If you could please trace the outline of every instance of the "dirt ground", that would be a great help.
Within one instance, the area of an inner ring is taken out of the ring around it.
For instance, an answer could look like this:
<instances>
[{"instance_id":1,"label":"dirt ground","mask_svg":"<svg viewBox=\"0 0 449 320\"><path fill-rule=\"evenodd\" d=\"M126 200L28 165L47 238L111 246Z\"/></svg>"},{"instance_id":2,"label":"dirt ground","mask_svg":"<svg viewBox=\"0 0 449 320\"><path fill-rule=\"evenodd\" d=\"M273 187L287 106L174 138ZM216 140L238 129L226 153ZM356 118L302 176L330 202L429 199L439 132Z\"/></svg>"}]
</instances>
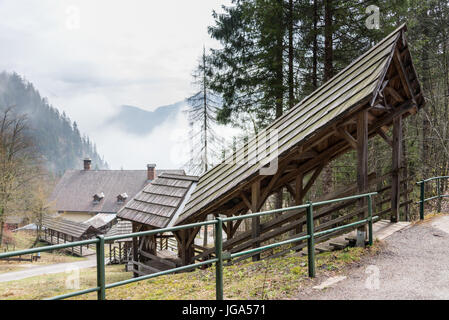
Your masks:
<instances>
[{"instance_id":1,"label":"dirt ground","mask_svg":"<svg viewBox=\"0 0 449 320\"><path fill-rule=\"evenodd\" d=\"M379 254L372 256L368 256L352 266L341 275L340 281L326 288L321 290L310 287L299 294L298 299L329 299L333 300L372 299L386 299L390 300L413 299L449 299L449 216L443 215L434 217L426 221L417 223L408 229L396 233L385 240ZM329 279L318 279L322 282Z\"/></svg>"}]
</instances>

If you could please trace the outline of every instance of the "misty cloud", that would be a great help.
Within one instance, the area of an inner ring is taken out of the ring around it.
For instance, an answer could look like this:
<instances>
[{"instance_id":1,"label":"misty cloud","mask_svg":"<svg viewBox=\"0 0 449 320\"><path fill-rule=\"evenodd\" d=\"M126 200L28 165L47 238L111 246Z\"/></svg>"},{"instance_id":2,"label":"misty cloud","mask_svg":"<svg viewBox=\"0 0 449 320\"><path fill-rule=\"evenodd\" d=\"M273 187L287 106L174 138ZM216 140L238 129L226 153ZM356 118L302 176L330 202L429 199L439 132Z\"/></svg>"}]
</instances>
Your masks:
<instances>
[{"instance_id":1,"label":"misty cloud","mask_svg":"<svg viewBox=\"0 0 449 320\"><path fill-rule=\"evenodd\" d=\"M106 0L39 0L1 0L0 5L0 41L4 44L0 53L0 71L17 72L35 85L42 95L48 97L49 102L77 122L81 131L88 134L97 144L98 150L114 168L143 167L147 159L161 157L160 163L166 166L173 164L162 156L155 146L166 146L165 140L170 130L170 124L155 131L149 136L131 138L121 131L103 127L104 120L117 114L120 105L130 105L145 107L149 110L183 100L193 92L191 75L203 46L215 48L218 44L209 39L207 28L213 21L211 15L213 9L220 11L221 4L229 4L230 0L154 1L130 0L125 2ZM121 145L133 145L128 150L146 149L141 153L136 151L122 158L122 153L113 149L111 141L120 141ZM183 122L179 120L171 125L183 127ZM153 148L146 147L153 144Z\"/></svg>"}]
</instances>

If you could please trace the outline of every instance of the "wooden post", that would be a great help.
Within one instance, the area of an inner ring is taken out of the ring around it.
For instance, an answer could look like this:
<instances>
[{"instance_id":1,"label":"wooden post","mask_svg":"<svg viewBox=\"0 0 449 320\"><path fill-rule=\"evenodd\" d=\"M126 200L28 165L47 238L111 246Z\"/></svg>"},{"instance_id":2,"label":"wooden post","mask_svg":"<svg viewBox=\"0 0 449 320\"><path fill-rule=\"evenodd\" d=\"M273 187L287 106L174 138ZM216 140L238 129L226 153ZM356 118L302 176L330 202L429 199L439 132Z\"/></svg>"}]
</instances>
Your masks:
<instances>
[{"instance_id":1,"label":"wooden post","mask_svg":"<svg viewBox=\"0 0 449 320\"><path fill-rule=\"evenodd\" d=\"M189 238L193 236L192 232L195 232L191 230L182 230L180 231L181 243L180 257L181 259L182 265L187 265L191 263L194 256L194 249L193 245L194 243L194 239L193 239L191 244L188 244L189 240Z\"/></svg>"},{"instance_id":2,"label":"wooden post","mask_svg":"<svg viewBox=\"0 0 449 320\"><path fill-rule=\"evenodd\" d=\"M300 174L296 176L295 183L295 206L303 204L304 192L303 180L304 176L302 172ZM301 223L296 227L295 232L296 235L301 233L304 229L304 223ZM294 244L292 245L295 246L301 243L303 241L301 241ZM298 219L300 219L301 215L298 215ZM298 250L295 250L298 252L302 250L302 249Z\"/></svg>"},{"instance_id":3,"label":"wooden post","mask_svg":"<svg viewBox=\"0 0 449 320\"><path fill-rule=\"evenodd\" d=\"M231 239L233 235L232 231L233 229L233 221L229 221L226 225L227 225L226 230L226 237L227 235L226 240L227 240Z\"/></svg>"},{"instance_id":4,"label":"wooden post","mask_svg":"<svg viewBox=\"0 0 449 320\"><path fill-rule=\"evenodd\" d=\"M366 192L368 187L368 118L367 111L363 109L357 116L357 182L358 192L361 193ZM366 233L366 224L357 229L357 235L356 246L361 247L365 247ZM360 207L364 208L366 201L364 198L359 201ZM358 217L362 219L368 215L366 211Z\"/></svg>"},{"instance_id":5,"label":"wooden post","mask_svg":"<svg viewBox=\"0 0 449 320\"><path fill-rule=\"evenodd\" d=\"M251 185L251 209L252 213L257 213L259 209L260 195L260 180L259 180ZM252 239L256 239L260 237L260 217L256 217L252 218ZM254 261L259 261L260 259L260 254L257 254L252 257L253 262ZM255 248L259 247L260 244L257 240L253 245L254 249Z\"/></svg>"},{"instance_id":6,"label":"wooden post","mask_svg":"<svg viewBox=\"0 0 449 320\"><path fill-rule=\"evenodd\" d=\"M138 270L138 264L135 262L138 262L138 239L137 237L133 237L132 240L133 251L132 249L133 255L132 254L133 263L133 270L139 271ZM133 222L132 225L132 232L135 233L138 231L138 227L136 223ZM140 276L139 275L137 272L133 272L133 276L136 277Z\"/></svg>"},{"instance_id":7,"label":"wooden post","mask_svg":"<svg viewBox=\"0 0 449 320\"><path fill-rule=\"evenodd\" d=\"M390 218L391 222L399 222L400 204L400 175L401 155L402 133L402 118L403 117L399 116L393 119L393 139L392 162L392 178L391 201L391 216Z\"/></svg>"}]
</instances>

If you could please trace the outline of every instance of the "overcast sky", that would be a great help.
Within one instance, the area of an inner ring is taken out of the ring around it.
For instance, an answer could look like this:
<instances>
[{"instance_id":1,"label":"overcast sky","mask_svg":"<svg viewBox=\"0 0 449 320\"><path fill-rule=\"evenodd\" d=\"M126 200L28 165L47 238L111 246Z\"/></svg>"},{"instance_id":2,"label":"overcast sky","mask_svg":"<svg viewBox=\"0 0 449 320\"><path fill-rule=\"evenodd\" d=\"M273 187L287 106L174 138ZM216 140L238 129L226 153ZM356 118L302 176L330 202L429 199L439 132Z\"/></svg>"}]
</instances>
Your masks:
<instances>
[{"instance_id":1,"label":"overcast sky","mask_svg":"<svg viewBox=\"0 0 449 320\"><path fill-rule=\"evenodd\" d=\"M33 83L43 96L48 97L50 103L78 122L81 131L87 133L97 144L99 150L114 169L142 169L146 163L159 161L162 167L179 165L175 160L178 156L162 156L151 151L156 144L165 145L164 138L175 136L185 129L186 123L181 117L169 125L164 124L161 129L147 137L128 137L119 133L113 128L103 129L100 123L117 112L120 105L133 105L149 110L182 100L194 92L191 75L204 44L207 48L219 46L207 35L207 27L213 23L212 10L221 11L221 5L230 4L230 0L119 0L0 0L0 70L15 71ZM124 143L118 151L117 141ZM171 132L175 126L178 133Z\"/></svg>"}]
</instances>

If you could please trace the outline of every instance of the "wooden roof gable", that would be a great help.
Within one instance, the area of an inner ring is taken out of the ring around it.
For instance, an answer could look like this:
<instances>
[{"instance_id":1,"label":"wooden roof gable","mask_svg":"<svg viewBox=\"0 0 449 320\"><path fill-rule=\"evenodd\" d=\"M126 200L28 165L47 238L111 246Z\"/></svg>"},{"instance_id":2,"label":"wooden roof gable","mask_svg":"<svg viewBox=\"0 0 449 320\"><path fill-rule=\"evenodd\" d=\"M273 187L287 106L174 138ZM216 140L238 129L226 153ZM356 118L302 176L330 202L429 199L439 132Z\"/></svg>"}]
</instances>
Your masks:
<instances>
[{"instance_id":1,"label":"wooden roof gable","mask_svg":"<svg viewBox=\"0 0 449 320\"><path fill-rule=\"evenodd\" d=\"M188 193L196 183L199 178L191 176L170 174L163 174L149 184L131 200L118 212L117 217L123 219L147 225L158 228L163 228L169 226L173 219L177 217L178 210L182 205L185 198Z\"/></svg>"},{"instance_id":2,"label":"wooden roof gable","mask_svg":"<svg viewBox=\"0 0 449 320\"><path fill-rule=\"evenodd\" d=\"M245 204L244 193L257 178L266 186L265 199L270 191L284 186L297 176L299 172L304 175L315 169L317 163L331 160L354 146L351 132L356 131L351 119L356 112L365 109L370 109L370 136L392 123L390 115L405 115L406 111L415 112L424 105L424 101L405 37L406 26L404 24L295 106L267 128L259 133L233 155L200 177L198 184L180 216L176 224L188 223L204 215L225 210L234 207L228 214L237 214L238 208L249 210ZM260 169L267 166L273 160L277 160L278 170L274 176L264 176L260 174ZM402 97L409 97L414 102L401 105L406 99ZM386 95L391 102L387 104L385 100ZM276 134L275 139L271 138L272 132ZM309 161L313 157L314 163ZM268 142L261 145L264 140Z\"/></svg>"}]
</instances>

